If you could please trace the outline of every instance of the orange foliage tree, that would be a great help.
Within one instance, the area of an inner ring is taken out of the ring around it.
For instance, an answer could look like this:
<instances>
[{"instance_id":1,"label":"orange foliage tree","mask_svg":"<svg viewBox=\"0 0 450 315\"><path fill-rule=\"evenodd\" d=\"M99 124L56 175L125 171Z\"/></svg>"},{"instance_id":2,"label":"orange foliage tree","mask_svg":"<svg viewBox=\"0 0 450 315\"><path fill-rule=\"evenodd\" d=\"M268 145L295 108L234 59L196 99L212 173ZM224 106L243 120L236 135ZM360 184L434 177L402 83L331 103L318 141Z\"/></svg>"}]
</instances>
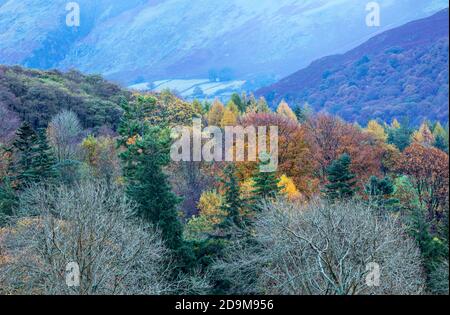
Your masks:
<instances>
[{"instance_id":1,"label":"orange foliage tree","mask_svg":"<svg viewBox=\"0 0 450 315\"><path fill-rule=\"evenodd\" d=\"M292 179L300 192L306 196L311 196L311 194L318 191L317 182L312 175L315 164L312 154L310 146L306 140L305 131L297 122L285 116L274 113L253 113L247 115L240 120L240 124L245 127L252 126L256 128L260 126L266 126L269 131L270 126L278 126L278 175L280 176L284 174ZM245 170L244 178L248 178L253 173L256 163L244 163L244 169L240 164L240 171Z\"/></svg>"},{"instance_id":2,"label":"orange foliage tree","mask_svg":"<svg viewBox=\"0 0 450 315\"><path fill-rule=\"evenodd\" d=\"M364 182L373 175L379 175L382 168L382 160L385 149L378 142L374 140L372 135L363 131L355 126L344 122L338 118L328 115L320 114L308 120L304 126L307 139L311 145L312 151L312 155L317 164L316 171L318 177L324 182L326 181L326 170L330 164L340 156L345 153L349 154L352 160L351 171L357 175L360 184Z\"/></svg>"},{"instance_id":3,"label":"orange foliage tree","mask_svg":"<svg viewBox=\"0 0 450 315\"><path fill-rule=\"evenodd\" d=\"M417 193L421 205L425 207L428 211L430 218L441 218L441 213L445 206L448 206L449 178L449 158L446 153L433 147L428 147L418 143L413 143L404 151L397 164L396 171L402 174L408 175Z\"/></svg>"}]
</instances>

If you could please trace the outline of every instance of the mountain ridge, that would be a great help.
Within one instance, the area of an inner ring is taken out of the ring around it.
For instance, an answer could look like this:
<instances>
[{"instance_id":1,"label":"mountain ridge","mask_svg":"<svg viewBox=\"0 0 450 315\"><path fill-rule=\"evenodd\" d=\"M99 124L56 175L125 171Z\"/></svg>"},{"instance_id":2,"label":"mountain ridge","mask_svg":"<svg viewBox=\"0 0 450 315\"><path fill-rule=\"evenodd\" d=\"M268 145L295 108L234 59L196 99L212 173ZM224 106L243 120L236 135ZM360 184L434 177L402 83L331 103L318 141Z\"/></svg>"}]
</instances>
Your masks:
<instances>
[{"instance_id":1,"label":"mountain ridge","mask_svg":"<svg viewBox=\"0 0 450 315\"><path fill-rule=\"evenodd\" d=\"M434 96L439 95L439 103L435 105L440 112L432 111L427 116L425 112L414 118L415 124L426 118L433 119L448 120L448 101L444 103L445 94L448 98L448 18L449 12L447 8L427 18L413 21L394 29L382 33L344 54L328 56L314 61L307 67L302 69L270 86L261 89L256 92L256 96L263 96L274 106L283 99L292 103L308 102L317 111L326 111L341 115L345 119L365 123L365 116L369 117L377 111L386 114L378 105L366 99L368 93L373 93L371 87L381 89L393 89L393 79L417 81L407 87L419 89L426 85L431 78L438 79L441 86L436 86L435 89L442 88L446 91L432 91ZM346 111L347 99L332 94L329 90L338 94L345 88L357 89L354 103L355 109L350 113L332 107L341 105ZM388 96L380 98L380 102L397 102L393 106L401 105L406 106L405 99L409 96L406 87L402 87L401 93L395 97ZM329 95L325 101L315 98L319 92ZM422 73L411 73L416 68L422 68ZM364 114L358 115L357 110L366 110ZM379 86L373 83L374 79L381 81ZM424 60L424 55L435 59L429 60ZM385 116L393 119L393 113L389 113ZM411 63L413 59L417 61L417 65ZM373 106L373 110L365 108L367 106ZM406 66L409 61L410 69ZM365 77L368 73L370 80ZM439 74L434 73L439 70Z\"/></svg>"}]
</instances>

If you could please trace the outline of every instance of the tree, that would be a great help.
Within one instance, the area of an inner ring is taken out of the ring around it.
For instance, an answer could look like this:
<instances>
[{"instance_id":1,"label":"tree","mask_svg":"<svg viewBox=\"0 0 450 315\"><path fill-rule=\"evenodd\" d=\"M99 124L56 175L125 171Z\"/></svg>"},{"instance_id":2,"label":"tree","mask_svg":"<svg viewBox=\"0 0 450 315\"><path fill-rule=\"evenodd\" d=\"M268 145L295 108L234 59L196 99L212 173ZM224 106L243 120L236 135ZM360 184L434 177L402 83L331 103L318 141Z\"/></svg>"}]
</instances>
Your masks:
<instances>
[{"instance_id":1,"label":"tree","mask_svg":"<svg viewBox=\"0 0 450 315\"><path fill-rule=\"evenodd\" d=\"M235 126L237 123L237 117L235 113L227 107L224 112L223 115L220 125L222 127L231 126Z\"/></svg>"},{"instance_id":2,"label":"tree","mask_svg":"<svg viewBox=\"0 0 450 315\"><path fill-rule=\"evenodd\" d=\"M144 134L142 139L136 141L136 143L129 146L127 150L121 154L121 158L124 163L124 174L127 186L127 193L138 205L138 209L137 213L145 220L153 224L161 229L163 238L167 243L168 247L175 250L180 248L182 244L182 225L178 218L177 207L179 200L173 193L163 168L169 163L169 149L170 139L167 133L162 132L158 129L153 129Z\"/></svg>"},{"instance_id":3,"label":"tree","mask_svg":"<svg viewBox=\"0 0 450 315\"><path fill-rule=\"evenodd\" d=\"M325 191L327 196L330 200L340 200L349 199L353 197L356 191L354 187L356 183L354 180L356 176L350 172L351 159L348 154L343 154L340 158L334 161L327 170L327 177L330 184L325 185L326 189Z\"/></svg>"},{"instance_id":4,"label":"tree","mask_svg":"<svg viewBox=\"0 0 450 315\"><path fill-rule=\"evenodd\" d=\"M231 101L236 105L239 110L240 113L245 113L246 111L246 105L244 101L241 98L238 93L233 93L231 97Z\"/></svg>"},{"instance_id":5,"label":"tree","mask_svg":"<svg viewBox=\"0 0 450 315\"><path fill-rule=\"evenodd\" d=\"M381 175L380 171L382 168L382 158L385 152L384 147L373 141L372 136L361 130L355 125L346 123L340 119L329 115L319 114L304 124L305 133L305 137L311 148L311 158L316 165L316 173L322 183L326 182L327 169L333 161L339 158L339 156L345 153L351 157L352 163L352 171L356 174L359 181L364 182L369 179L371 175Z\"/></svg>"},{"instance_id":6,"label":"tree","mask_svg":"<svg viewBox=\"0 0 450 315\"><path fill-rule=\"evenodd\" d=\"M36 132L32 129L31 125L25 122L21 126L16 133L16 137L12 145L13 146L14 154L17 155L17 162L13 166L13 170L14 176L17 181L18 188L21 187L30 181L30 171L32 166L33 158L33 153L34 147L38 141Z\"/></svg>"},{"instance_id":7,"label":"tree","mask_svg":"<svg viewBox=\"0 0 450 315\"><path fill-rule=\"evenodd\" d=\"M71 111L64 110L54 117L53 117L48 126L47 131L47 135L50 145L54 149L56 158L60 162L74 159L77 152L77 146L82 130L80 122L76 114Z\"/></svg>"},{"instance_id":8,"label":"tree","mask_svg":"<svg viewBox=\"0 0 450 315\"><path fill-rule=\"evenodd\" d=\"M278 181L278 186L280 190L280 194L282 194L286 196L290 201L295 201L300 199L302 195L301 195L292 179L283 174L280 178L279 183Z\"/></svg>"},{"instance_id":9,"label":"tree","mask_svg":"<svg viewBox=\"0 0 450 315\"><path fill-rule=\"evenodd\" d=\"M221 210L226 213L226 217L220 225L220 227L222 230L221 234L226 234L221 236L230 237L229 233L231 228L236 227L241 228L243 223L242 212L244 208L244 201L241 196L239 181L236 175L236 170L234 166L228 164L224 171L224 178L220 179L221 183L223 184L224 194L223 201L221 206Z\"/></svg>"},{"instance_id":10,"label":"tree","mask_svg":"<svg viewBox=\"0 0 450 315\"><path fill-rule=\"evenodd\" d=\"M297 104L293 109L294 112L297 118L297 119L300 123L304 123L308 121L311 117L313 113L313 110L308 103L306 103L302 106L301 106Z\"/></svg>"},{"instance_id":11,"label":"tree","mask_svg":"<svg viewBox=\"0 0 450 315\"><path fill-rule=\"evenodd\" d=\"M361 203L348 202L332 204L316 201L304 206L283 201L263 205L262 212L256 215L254 226L255 243L248 243L244 241L233 243L228 249L224 258L216 261L213 268L223 273L223 277L230 279L231 293L289 295L364 295L421 294L425 293L425 279L421 261L420 253L414 240L409 237L405 228L394 216L386 215L382 217L372 212L371 208ZM380 266L381 278L377 285L368 286L367 281L370 277L370 271L374 271Z\"/></svg>"},{"instance_id":12,"label":"tree","mask_svg":"<svg viewBox=\"0 0 450 315\"><path fill-rule=\"evenodd\" d=\"M435 139L434 146L439 149L443 151L448 153L449 151L449 143L448 128L444 129L440 123L441 122L437 122L433 130L433 135Z\"/></svg>"},{"instance_id":13,"label":"tree","mask_svg":"<svg viewBox=\"0 0 450 315\"><path fill-rule=\"evenodd\" d=\"M377 209L384 210L388 210L392 211L397 210L399 200L392 197L395 191L395 188L393 183L389 177L386 177L382 179L377 178L376 176L372 176L368 182L365 187L365 192L369 199L370 204L374 204Z\"/></svg>"},{"instance_id":14,"label":"tree","mask_svg":"<svg viewBox=\"0 0 450 315\"><path fill-rule=\"evenodd\" d=\"M271 162L269 160L265 161L261 160L257 169L253 177L254 187L253 193L254 195L254 200L259 202L259 201L272 199L276 198L279 193L281 189L278 185L279 181L277 178L275 170L271 172L264 172L260 170Z\"/></svg>"},{"instance_id":15,"label":"tree","mask_svg":"<svg viewBox=\"0 0 450 315\"><path fill-rule=\"evenodd\" d=\"M277 113L295 121L298 121L298 119L295 113L294 112L284 100L282 101L281 101L277 109Z\"/></svg>"},{"instance_id":16,"label":"tree","mask_svg":"<svg viewBox=\"0 0 450 315\"><path fill-rule=\"evenodd\" d=\"M169 276L175 265L171 261L173 257L164 244L157 230L133 216L135 204L125 197L121 189L98 182L83 182L70 187L64 185L51 187L38 186L26 191L22 196L22 214L26 216L19 218L0 238L0 247L11 256L4 264L0 258L0 294L73 294L77 295L118 294L171 294L183 292L189 283L187 292L192 292L194 281L172 281ZM79 286L67 286L65 273L70 263L79 267Z\"/></svg>"},{"instance_id":17,"label":"tree","mask_svg":"<svg viewBox=\"0 0 450 315\"><path fill-rule=\"evenodd\" d=\"M412 141L420 144L426 146L431 146L434 144L435 140L432 132L431 132L429 127L427 123L423 123L420 127L418 131L414 132L412 136Z\"/></svg>"},{"instance_id":18,"label":"tree","mask_svg":"<svg viewBox=\"0 0 450 315\"><path fill-rule=\"evenodd\" d=\"M418 143L414 143L406 149L405 149L401 158L398 162L395 170L399 173L409 175L411 182L417 193L419 201L422 207L428 211L429 219L435 218L439 220L442 219L442 213L448 202L449 160L448 155L440 150L433 147L429 147Z\"/></svg>"},{"instance_id":19,"label":"tree","mask_svg":"<svg viewBox=\"0 0 450 315\"><path fill-rule=\"evenodd\" d=\"M32 157L31 166L28 175L33 183L37 183L50 180L56 178L58 175L55 168L56 164L56 159L53 154L53 152L47 141L46 135L44 130L37 135L37 143L33 148L31 153Z\"/></svg>"},{"instance_id":20,"label":"tree","mask_svg":"<svg viewBox=\"0 0 450 315\"><path fill-rule=\"evenodd\" d=\"M117 153L116 147L117 143L113 138L101 136L97 138L91 135L82 141L81 146L82 156L84 161L89 167L90 172L92 177L99 179L104 179L108 184L113 182L121 176L120 164Z\"/></svg>"},{"instance_id":21,"label":"tree","mask_svg":"<svg viewBox=\"0 0 450 315\"><path fill-rule=\"evenodd\" d=\"M138 204L137 213L140 217L161 229L163 239L167 242L167 246L174 250L179 250L182 246L182 226L177 214L177 205L180 201L173 193L168 178L163 169L170 161L170 132L166 129L155 127L142 117L146 115L147 107L138 102L124 105L125 112L119 127L120 138L118 142L124 151L119 155L122 162L127 194Z\"/></svg>"},{"instance_id":22,"label":"tree","mask_svg":"<svg viewBox=\"0 0 450 315\"><path fill-rule=\"evenodd\" d=\"M215 191L204 191L201 196L198 205L199 212L198 216L193 216L188 222L186 226L185 234L188 239L203 239L210 234L214 232L218 225L222 224L228 213L223 210L222 206L224 201L222 196Z\"/></svg>"},{"instance_id":23,"label":"tree","mask_svg":"<svg viewBox=\"0 0 450 315\"><path fill-rule=\"evenodd\" d=\"M221 124L224 114L225 108L222 103L218 100L216 99L214 102L207 115L208 124L211 126L221 126Z\"/></svg>"},{"instance_id":24,"label":"tree","mask_svg":"<svg viewBox=\"0 0 450 315\"><path fill-rule=\"evenodd\" d=\"M392 123L392 127L388 129L388 143L395 145L400 151L402 151L410 145L412 136L412 131L409 127L407 123L408 122L404 122L400 125L396 120Z\"/></svg>"},{"instance_id":25,"label":"tree","mask_svg":"<svg viewBox=\"0 0 450 315\"><path fill-rule=\"evenodd\" d=\"M379 142L384 143L387 141L388 136L385 131L384 127L380 125L377 121L374 120L370 120L368 124L366 130L366 132L370 134L375 140Z\"/></svg>"},{"instance_id":26,"label":"tree","mask_svg":"<svg viewBox=\"0 0 450 315\"><path fill-rule=\"evenodd\" d=\"M266 127L269 132L269 126L277 127L278 133L278 175L284 174L293 180L298 190L306 197L311 197L318 189L318 184L313 173L316 166L316 156L313 155L311 144L307 136L307 131L299 124L291 119L281 115L273 113L255 113L251 114L247 114L244 118L240 119L240 124L244 127ZM245 180L253 176L257 166L256 162L248 162L238 164L239 170ZM271 137L267 131L266 140ZM270 144L269 140L265 148L269 148Z\"/></svg>"}]
</instances>

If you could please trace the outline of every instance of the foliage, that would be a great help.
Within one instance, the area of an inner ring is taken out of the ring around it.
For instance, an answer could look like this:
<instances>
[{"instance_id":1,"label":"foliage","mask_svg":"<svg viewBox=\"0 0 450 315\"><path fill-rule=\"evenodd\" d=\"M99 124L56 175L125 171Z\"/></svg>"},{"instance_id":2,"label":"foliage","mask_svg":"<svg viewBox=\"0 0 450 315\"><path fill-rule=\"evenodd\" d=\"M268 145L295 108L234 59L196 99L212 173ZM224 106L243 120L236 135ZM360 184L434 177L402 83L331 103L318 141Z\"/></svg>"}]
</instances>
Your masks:
<instances>
[{"instance_id":1,"label":"foliage","mask_svg":"<svg viewBox=\"0 0 450 315\"><path fill-rule=\"evenodd\" d=\"M368 182L365 187L365 192L369 199L370 204L373 204L377 209L393 211L397 210L398 205L399 201L393 197L395 190L394 184L391 179L387 177L380 179L373 175Z\"/></svg>"},{"instance_id":2,"label":"foliage","mask_svg":"<svg viewBox=\"0 0 450 315\"><path fill-rule=\"evenodd\" d=\"M295 113L294 112L284 100L279 104L279 105L276 112L279 114L289 118L295 121L298 121L298 119Z\"/></svg>"},{"instance_id":3,"label":"foliage","mask_svg":"<svg viewBox=\"0 0 450 315\"><path fill-rule=\"evenodd\" d=\"M428 211L430 218L442 218L442 210L448 202L448 189L449 173L448 164L449 162L448 155L436 148L424 146L418 143L414 143L405 150L401 158L398 162L396 169L398 173L404 174L409 176L412 184L417 193L418 199L421 205Z\"/></svg>"},{"instance_id":4,"label":"foliage","mask_svg":"<svg viewBox=\"0 0 450 315\"><path fill-rule=\"evenodd\" d=\"M355 189L354 187L356 183L355 178L355 174L350 173L351 157L347 154L343 154L340 158L334 161L327 170L327 176L329 183L325 186L326 188L325 192L327 197L331 200L340 200L349 199L353 197L355 193Z\"/></svg>"},{"instance_id":5,"label":"foliage","mask_svg":"<svg viewBox=\"0 0 450 315\"><path fill-rule=\"evenodd\" d=\"M98 76L91 75L87 76L73 70L63 73L56 70L44 71L27 69L16 66L12 67L0 66L0 95L2 95L2 103L21 120L29 122L34 129L46 128L52 117L64 110L74 111L79 118L84 128L92 128L96 130L102 126L108 126L114 130L118 127L121 110L119 104L122 100L126 100L131 97L130 93Z\"/></svg>"},{"instance_id":6,"label":"foliage","mask_svg":"<svg viewBox=\"0 0 450 315\"><path fill-rule=\"evenodd\" d=\"M284 195L291 201L296 201L300 199L302 195L301 194L296 187L295 184L292 179L286 176L287 175L282 175L277 185L280 190L280 194Z\"/></svg>"}]
</instances>

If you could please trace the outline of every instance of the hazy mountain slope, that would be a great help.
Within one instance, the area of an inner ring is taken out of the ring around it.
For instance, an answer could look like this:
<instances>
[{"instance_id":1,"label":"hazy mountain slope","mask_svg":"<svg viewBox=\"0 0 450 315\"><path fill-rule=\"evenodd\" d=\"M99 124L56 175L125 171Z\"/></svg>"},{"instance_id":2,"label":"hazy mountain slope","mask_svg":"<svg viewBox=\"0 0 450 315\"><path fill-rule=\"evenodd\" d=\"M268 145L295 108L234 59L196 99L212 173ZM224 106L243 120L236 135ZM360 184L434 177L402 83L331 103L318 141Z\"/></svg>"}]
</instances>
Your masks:
<instances>
[{"instance_id":1,"label":"hazy mountain slope","mask_svg":"<svg viewBox=\"0 0 450 315\"><path fill-rule=\"evenodd\" d=\"M273 106L284 98L293 104L307 102L317 111L325 111L339 115L347 120L364 123L370 118L379 118L383 119L409 117L416 124L427 118L448 121L448 26L448 8L428 18L416 21L378 35L362 45L344 54L327 57L314 62L308 67L270 86L260 90L255 94L266 97Z\"/></svg>"},{"instance_id":2,"label":"hazy mountain slope","mask_svg":"<svg viewBox=\"0 0 450 315\"><path fill-rule=\"evenodd\" d=\"M210 70L229 69L234 75L234 79L251 79L269 75L284 76L306 65L319 57L348 50L378 32L427 15L448 5L448 1L440 0L421 1L411 0L382 0L382 28L368 28L365 24L367 0L194 0L129 0L125 1L109 0L79 0L81 11L81 25L79 29L68 28L65 24L65 0L3 0L0 4L0 63L11 64L19 63L30 67L49 68L77 68L85 72L103 74L126 83L182 78L187 79L208 77Z\"/></svg>"}]
</instances>

